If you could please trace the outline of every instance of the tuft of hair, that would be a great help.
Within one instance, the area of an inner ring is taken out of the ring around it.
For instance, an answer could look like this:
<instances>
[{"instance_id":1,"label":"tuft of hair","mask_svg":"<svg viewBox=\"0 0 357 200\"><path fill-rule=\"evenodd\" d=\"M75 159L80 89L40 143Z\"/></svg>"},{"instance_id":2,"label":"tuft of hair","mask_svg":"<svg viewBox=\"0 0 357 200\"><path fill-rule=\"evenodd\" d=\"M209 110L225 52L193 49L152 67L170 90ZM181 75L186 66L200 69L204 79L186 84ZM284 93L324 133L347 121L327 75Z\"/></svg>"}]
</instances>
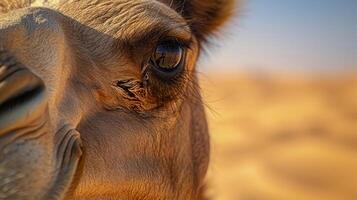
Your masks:
<instances>
[{"instance_id":1,"label":"tuft of hair","mask_svg":"<svg viewBox=\"0 0 357 200\"><path fill-rule=\"evenodd\" d=\"M6 13L12 10L22 8L28 6L30 6L31 2L31 0L25 1L27 0L1 0L0 3L0 13Z\"/></svg>"},{"instance_id":2,"label":"tuft of hair","mask_svg":"<svg viewBox=\"0 0 357 200\"><path fill-rule=\"evenodd\" d=\"M13 10L29 7L34 6L44 6L49 4L50 3L56 1L54 0L49 1L47 0L0 0L0 13L5 13L9 12Z\"/></svg>"},{"instance_id":3,"label":"tuft of hair","mask_svg":"<svg viewBox=\"0 0 357 200\"><path fill-rule=\"evenodd\" d=\"M165 3L175 10L184 17L190 26L191 30L200 41L204 41L209 36L216 33L229 19L235 11L240 0L164 0L164 4Z\"/></svg>"}]
</instances>

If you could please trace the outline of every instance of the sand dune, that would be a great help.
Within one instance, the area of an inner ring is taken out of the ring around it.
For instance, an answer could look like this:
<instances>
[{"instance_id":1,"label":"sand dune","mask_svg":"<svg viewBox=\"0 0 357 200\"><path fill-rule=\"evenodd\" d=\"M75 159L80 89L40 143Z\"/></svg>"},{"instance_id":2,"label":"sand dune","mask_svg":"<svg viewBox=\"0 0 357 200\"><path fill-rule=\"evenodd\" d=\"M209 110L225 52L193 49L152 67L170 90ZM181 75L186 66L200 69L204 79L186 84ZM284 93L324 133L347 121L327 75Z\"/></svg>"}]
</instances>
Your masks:
<instances>
[{"instance_id":1,"label":"sand dune","mask_svg":"<svg viewBox=\"0 0 357 200\"><path fill-rule=\"evenodd\" d=\"M209 184L209 195L218 200L345 200L357 200L357 74L335 76L328 78L309 77L289 75L284 76L257 74L228 74L208 74L202 78L203 89L208 107L207 111L210 123L212 143L212 152L211 165L208 178Z\"/></svg>"}]
</instances>

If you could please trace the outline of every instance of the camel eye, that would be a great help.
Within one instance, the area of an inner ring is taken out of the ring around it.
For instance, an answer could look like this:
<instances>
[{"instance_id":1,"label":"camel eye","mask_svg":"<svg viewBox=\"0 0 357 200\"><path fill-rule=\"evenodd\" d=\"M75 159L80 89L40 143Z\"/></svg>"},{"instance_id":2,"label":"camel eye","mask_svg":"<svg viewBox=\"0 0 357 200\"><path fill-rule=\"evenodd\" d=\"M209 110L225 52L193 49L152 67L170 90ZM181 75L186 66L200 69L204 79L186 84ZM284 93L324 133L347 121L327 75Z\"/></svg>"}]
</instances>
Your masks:
<instances>
[{"instance_id":1,"label":"camel eye","mask_svg":"<svg viewBox=\"0 0 357 200\"><path fill-rule=\"evenodd\" d=\"M182 66L182 61L184 54L184 50L182 46L182 45L175 41L167 41L169 42L164 42L159 44L156 48L152 56L151 61L154 66L155 71L161 76L165 78L169 78L174 76L181 70Z\"/></svg>"}]
</instances>

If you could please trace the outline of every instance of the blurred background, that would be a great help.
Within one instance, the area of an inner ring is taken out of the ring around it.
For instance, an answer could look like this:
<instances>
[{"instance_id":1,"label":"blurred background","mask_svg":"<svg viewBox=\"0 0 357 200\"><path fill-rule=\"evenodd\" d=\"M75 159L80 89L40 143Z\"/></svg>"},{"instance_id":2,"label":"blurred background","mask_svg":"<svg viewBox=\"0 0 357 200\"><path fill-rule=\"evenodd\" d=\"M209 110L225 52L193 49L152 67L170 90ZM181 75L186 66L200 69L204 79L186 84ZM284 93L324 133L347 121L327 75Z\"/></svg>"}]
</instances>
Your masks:
<instances>
[{"instance_id":1,"label":"blurred background","mask_svg":"<svg viewBox=\"0 0 357 200\"><path fill-rule=\"evenodd\" d=\"M207 48L199 64L199 68L211 133L212 151L208 180L209 196L219 200L357 200L357 0L246 0L240 12L228 26Z\"/></svg>"}]
</instances>

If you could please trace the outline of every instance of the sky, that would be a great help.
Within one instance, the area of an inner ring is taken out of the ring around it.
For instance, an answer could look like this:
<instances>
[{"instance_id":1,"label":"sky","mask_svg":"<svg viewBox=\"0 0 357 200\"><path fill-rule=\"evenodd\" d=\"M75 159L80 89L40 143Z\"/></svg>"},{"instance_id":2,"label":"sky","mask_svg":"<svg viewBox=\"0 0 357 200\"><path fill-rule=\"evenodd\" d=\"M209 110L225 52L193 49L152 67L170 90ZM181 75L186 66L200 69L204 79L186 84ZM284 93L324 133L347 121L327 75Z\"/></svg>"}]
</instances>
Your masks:
<instances>
[{"instance_id":1,"label":"sky","mask_svg":"<svg viewBox=\"0 0 357 200\"><path fill-rule=\"evenodd\" d=\"M211 69L229 68L234 69L265 70L304 71L329 71L357 69L357 0L247 0L240 14L235 17L232 21L218 36L207 49L200 64Z\"/></svg>"}]
</instances>

